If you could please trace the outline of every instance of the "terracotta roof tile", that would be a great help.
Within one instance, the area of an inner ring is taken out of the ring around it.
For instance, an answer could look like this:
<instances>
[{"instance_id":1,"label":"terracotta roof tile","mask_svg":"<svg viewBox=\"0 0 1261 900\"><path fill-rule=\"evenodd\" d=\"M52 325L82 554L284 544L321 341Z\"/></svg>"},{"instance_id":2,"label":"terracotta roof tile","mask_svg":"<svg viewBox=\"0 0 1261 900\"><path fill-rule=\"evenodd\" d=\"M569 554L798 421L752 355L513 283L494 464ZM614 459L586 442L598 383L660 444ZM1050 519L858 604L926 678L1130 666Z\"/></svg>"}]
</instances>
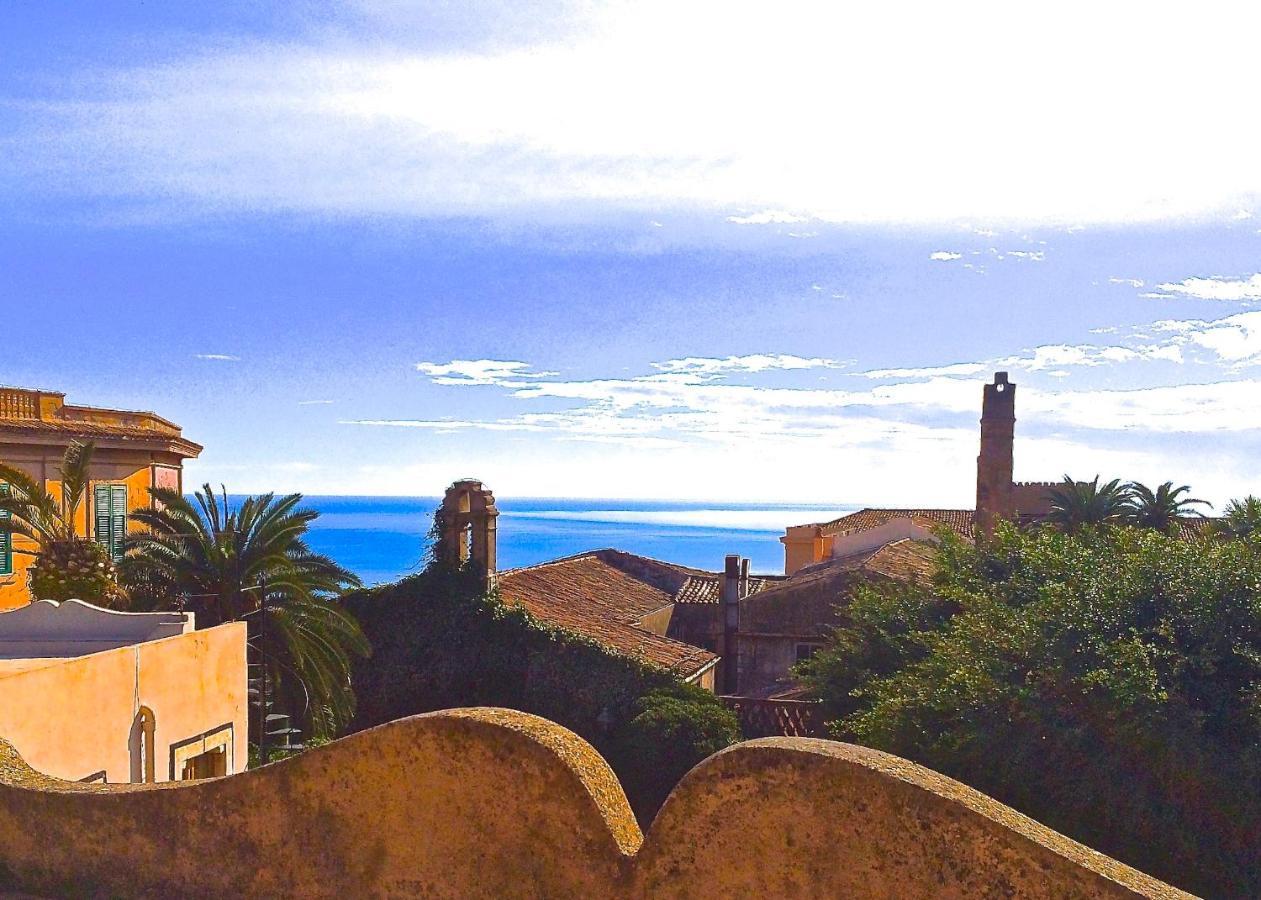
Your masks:
<instances>
[{"instance_id":1,"label":"terracotta roof tile","mask_svg":"<svg viewBox=\"0 0 1261 900\"><path fill-rule=\"evenodd\" d=\"M838 622L837 605L847 598L855 585L863 581L895 581L927 580L933 573L935 551L932 545L910 539L904 539L860 552L830 559L799 570L784 581L741 602L741 629L754 633L811 636L823 635Z\"/></svg>"},{"instance_id":2,"label":"terracotta roof tile","mask_svg":"<svg viewBox=\"0 0 1261 900\"><path fill-rule=\"evenodd\" d=\"M721 599L721 590L722 576L715 574L700 576L690 576L674 596L674 603L719 603ZM751 577L749 581L748 594L758 593L769 586L781 582L783 578Z\"/></svg>"},{"instance_id":3,"label":"terracotta roof tile","mask_svg":"<svg viewBox=\"0 0 1261 900\"><path fill-rule=\"evenodd\" d=\"M712 664L718 657L711 652L652 632L638 623L646 616L672 604L674 592L629 573L624 568L643 568L641 573L668 582L674 569L680 583L688 577L679 567L615 551L597 551L534 566L500 573L498 584L501 597L508 603L520 605L547 624L584 635L622 654L639 657L689 678Z\"/></svg>"},{"instance_id":4,"label":"terracotta roof tile","mask_svg":"<svg viewBox=\"0 0 1261 900\"><path fill-rule=\"evenodd\" d=\"M20 432L34 434L64 435L66 439L78 437L154 442L174 445L189 455L196 456L204 448L176 433L135 425L109 424L70 420L28 419L6 419L0 419L0 437L6 432Z\"/></svg>"},{"instance_id":5,"label":"terracotta roof tile","mask_svg":"<svg viewBox=\"0 0 1261 900\"><path fill-rule=\"evenodd\" d=\"M909 518L917 524L928 526L942 524L947 526L962 536L972 538L974 511L957 509L887 509L867 508L818 525L823 535L832 535L857 532L879 527L896 518Z\"/></svg>"}]
</instances>

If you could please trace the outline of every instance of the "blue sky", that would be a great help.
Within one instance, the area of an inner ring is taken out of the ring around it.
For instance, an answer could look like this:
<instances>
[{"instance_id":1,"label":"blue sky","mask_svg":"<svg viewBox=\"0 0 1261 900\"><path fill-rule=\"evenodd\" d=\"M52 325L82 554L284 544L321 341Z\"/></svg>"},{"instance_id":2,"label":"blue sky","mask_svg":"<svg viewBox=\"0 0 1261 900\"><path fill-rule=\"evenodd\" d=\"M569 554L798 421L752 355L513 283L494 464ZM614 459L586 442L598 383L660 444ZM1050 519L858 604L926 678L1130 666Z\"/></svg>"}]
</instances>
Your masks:
<instances>
[{"instance_id":1,"label":"blue sky","mask_svg":"<svg viewBox=\"0 0 1261 900\"><path fill-rule=\"evenodd\" d=\"M1251 43L1259 23L1228 6L1013 9L1007 4L907 5L640 3L369 3L5 4L0 21L0 305L28 316L6 343L0 382L64 390L72 402L156 409L208 448L188 475L248 490L433 495L458 476L477 475L505 495L970 505L981 382L1000 368L1019 384L1017 478L1118 477L1185 483L1215 502L1261 489L1254 461L1261 446L1261 179Z\"/></svg>"}]
</instances>

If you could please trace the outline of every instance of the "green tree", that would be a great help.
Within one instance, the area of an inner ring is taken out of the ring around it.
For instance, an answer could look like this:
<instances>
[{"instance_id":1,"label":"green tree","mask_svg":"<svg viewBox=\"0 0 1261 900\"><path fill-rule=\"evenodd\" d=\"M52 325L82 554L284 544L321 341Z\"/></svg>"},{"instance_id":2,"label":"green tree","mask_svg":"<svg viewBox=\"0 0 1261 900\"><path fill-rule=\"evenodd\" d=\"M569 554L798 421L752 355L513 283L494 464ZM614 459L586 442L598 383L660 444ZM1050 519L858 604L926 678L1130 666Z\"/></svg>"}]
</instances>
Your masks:
<instances>
[{"instance_id":1,"label":"green tree","mask_svg":"<svg viewBox=\"0 0 1261 900\"><path fill-rule=\"evenodd\" d=\"M627 794L641 818L650 819L682 777L702 760L741 739L739 723L734 713L714 700L713 695L693 685L679 683L668 688L658 688L641 697L633 706L631 717L615 731L606 750Z\"/></svg>"},{"instance_id":2,"label":"green tree","mask_svg":"<svg viewBox=\"0 0 1261 900\"><path fill-rule=\"evenodd\" d=\"M132 513L132 519L145 528L131 539L123 575L138 605L152 607L184 605L196 612L198 627L210 627L227 621L248 620L256 648L263 626L272 637L263 658L280 707L306 723L313 738L334 735L354 715L355 699L350 680L352 657L370 655L370 647L353 616L336 600L344 590L361 585L357 577L328 558L310 550L303 537L318 512L300 508L301 494L249 496L232 508L225 489L218 496L207 484L195 496L195 504L174 490L150 489L157 506ZM266 583L266 622L260 621L261 587Z\"/></svg>"},{"instance_id":3,"label":"green tree","mask_svg":"<svg viewBox=\"0 0 1261 900\"><path fill-rule=\"evenodd\" d=\"M1115 478L1100 487L1098 474L1091 482L1077 482L1066 474L1060 485L1048 491L1050 510L1045 521L1068 533L1076 533L1084 527L1119 523L1127 520L1130 510L1130 489Z\"/></svg>"},{"instance_id":4,"label":"green tree","mask_svg":"<svg viewBox=\"0 0 1261 900\"><path fill-rule=\"evenodd\" d=\"M1174 488L1172 481L1166 481L1154 491L1142 483L1132 482L1126 485L1130 494L1128 518L1132 524L1165 532L1180 517L1203 517L1203 513L1193 508L1197 506L1212 506L1207 501L1181 496L1190 492L1190 487L1185 485Z\"/></svg>"},{"instance_id":5,"label":"green tree","mask_svg":"<svg viewBox=\"0 0 1261 900\"><path fill-rule=\"evenodd\" d=\"M15 550L35 557L28 570L28 581L33 598L59 601L75 598L110 607L122 606L125 599L116 582L116 571L107 549L91 539L78 534L75 522L89 483L89 471L95 447L93 442L72 441L64 453L60 469L61 497L54 497L41 483L16 467L0 463L0 482L7 484L7 492L0 494L0 510L9 513L9 529L36 542L36 551Z\"/></svg>"},{"instance_id":6,"label":"green tree","mask_svg":"<svg viewBox=\"0 0 1261 900\"><path fill-rule=\"evenodd\" d=\"M1220 536L1238 538L1248 537L1253 534L1261 534L1261 499L1251 495L1244 498L1230 501L1223 511L1223 517L1214 524L1214 532Z\"/></svg>"},{"instance_id":7,"label":"green tree","mask_svg":"<svg viewBox=\"0 0 1261 900\"><path fill-rule=\"evenodd\" d=\"M848 605L846 622L801 671L812 693L827 704L835 736L908 757L960 780L1111 856L1205 896L1261 896L1261 717L1261 531L1238 541L1188 540L1145 528L1020 531L1005 524L981 547L943 534L934 584L907 588L866 588Z\"/></svg>"}]
</instances>

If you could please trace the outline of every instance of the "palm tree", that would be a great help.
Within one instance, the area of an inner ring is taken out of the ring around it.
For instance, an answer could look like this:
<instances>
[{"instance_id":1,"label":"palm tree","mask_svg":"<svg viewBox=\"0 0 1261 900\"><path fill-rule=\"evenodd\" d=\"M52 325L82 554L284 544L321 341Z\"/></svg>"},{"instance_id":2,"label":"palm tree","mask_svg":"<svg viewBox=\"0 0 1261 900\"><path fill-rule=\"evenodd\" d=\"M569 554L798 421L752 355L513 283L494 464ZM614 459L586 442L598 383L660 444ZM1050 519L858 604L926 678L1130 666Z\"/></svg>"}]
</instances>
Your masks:
<instances>
[{"instance_id":1,"label":"palm tree","mask_svg":"<svg viewBox=\"0 0 1261 900\"><path fill-rule=\"evenodd\" d=\"M1225 537L1242 538L1254 534L1261 534L1261 499L1250 495L1245 498L1230 501L1224 510L1223 517L1214 524L1214 533Z\"/></svg>"},{"instance_id":2,"label":"palm tree","mask_svg":"<svg viewBox=\"0 0 1261 900\"><path fill-rule=\"evenodd\" d=\"M1045 521L1069 533L1077 533L1083 526L1113 524L1125 521L1130 507L1130 490L1116 478L1100 487L1098 474L1091 482L1077 482L1066 474L1061 484L1049 490L1050 510Z\"/></svg>"},{"instance_id":3,"label":"palm tree","mask_svg":"<svg viewBox=\"0 0 1261 900\"><path fill-rule=\"evenodd\" d=\"M31 593L35 599L64 600L74 598L92 601L104 606L120 606L124 598L115 581L116 571L108 550L99 543L77 533L76 519L89 483L89 471L95 448L94 442L74 440L65 450L60 469L61 497L54 497L41 482L15 467L0 462L0 481L6 485L6 491L0 494L0 511L8 514L7 530L28 538L38 546L35 551L14 549L15 553L29 554L35 558L27 572Z\"/></svg>"},{"instance_id":4,"label":"palm tree","mask_svg":"<svg viewBox=\"0 0 1261 900\"><path fill-rule=\"evenodd\" d=\"M175 490L151 488L156 507L132 513L133 520L146 528L130 541L123 574L140 606L186 606L195 611L200 628L238 620L249 620L255 640L262 625L276 637L260 655L280 706L303 717L314 737L329 737L348 722L354 712L354 695L350 684L351 656L369 656L370 648L356 621L335 599L342 591L362 584L356 576L327 557L313 552L303 540L309 524L319 513L299 508L301 494L248 496L237 508L230 508L225 488L217 496L209 484L195 494L195 504ZM265 624L260 619L260 587L266 585Z\"/></svg>"},{"instance_id":5,"label":"palm tree","mask_svg":"<svg viewBox=\"0 0 1261 900\"><path fill-rule=\"evenodd\" d=\"M1130 495L1129 521L1137 526L1165 531L1180 517L1190 516L1203 517L1203 513L1192 508L1196 506L1213 506L1206 501L1192 498L1182 499L1182 495L1190 491L1189 486L1185 485L1174 488L1171 481L1166 481L1154 491L1139 482L1132 482L1127 485Z\"/></svg>"}]
</instances>

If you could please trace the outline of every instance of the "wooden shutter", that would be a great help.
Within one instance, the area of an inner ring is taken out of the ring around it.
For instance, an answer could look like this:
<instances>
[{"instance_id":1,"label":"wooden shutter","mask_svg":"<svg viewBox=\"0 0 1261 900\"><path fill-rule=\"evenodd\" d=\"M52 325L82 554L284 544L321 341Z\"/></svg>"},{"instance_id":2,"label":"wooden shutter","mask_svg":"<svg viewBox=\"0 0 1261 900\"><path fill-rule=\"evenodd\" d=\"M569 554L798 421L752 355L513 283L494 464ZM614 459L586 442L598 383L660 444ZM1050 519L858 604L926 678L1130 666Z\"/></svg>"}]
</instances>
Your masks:
<instances>
[{"instance_id":1,"label":"wooden shutter","mask_svg":"<svg viewBox=\"0 0 1261 900\"><path fill-rule=\"evenodd\" d=\"M110 519L111 497L111 485L105 484L96 484L94 488L93 496L94 500L93 506L95 523L95 540L110 549L111 543L111 524Z\"/></svg>"},{"instance_id":2,"label":"wooden shutter","mask_svg":"<svg viewBox=\"0 0 1261 900\"><path fill-rule=\"evenodd\" d=\"M11 516L7 511L0 511L0 575L9 575L13 573L12 549L12 534L9 528ZM0 496L8 496L10 492L9 485L0 483Z\"/></svg>"},{"instance_id":3,"label":"wooden shutter","mask_svg":"<svg viewBox=\"0 0 1261 900\"><path fill-rule=\"evenodd\" d=\"M127 535L127 485L111 485L111 554L116 561L123 557Z\"/></svg>"}]
</instances>

